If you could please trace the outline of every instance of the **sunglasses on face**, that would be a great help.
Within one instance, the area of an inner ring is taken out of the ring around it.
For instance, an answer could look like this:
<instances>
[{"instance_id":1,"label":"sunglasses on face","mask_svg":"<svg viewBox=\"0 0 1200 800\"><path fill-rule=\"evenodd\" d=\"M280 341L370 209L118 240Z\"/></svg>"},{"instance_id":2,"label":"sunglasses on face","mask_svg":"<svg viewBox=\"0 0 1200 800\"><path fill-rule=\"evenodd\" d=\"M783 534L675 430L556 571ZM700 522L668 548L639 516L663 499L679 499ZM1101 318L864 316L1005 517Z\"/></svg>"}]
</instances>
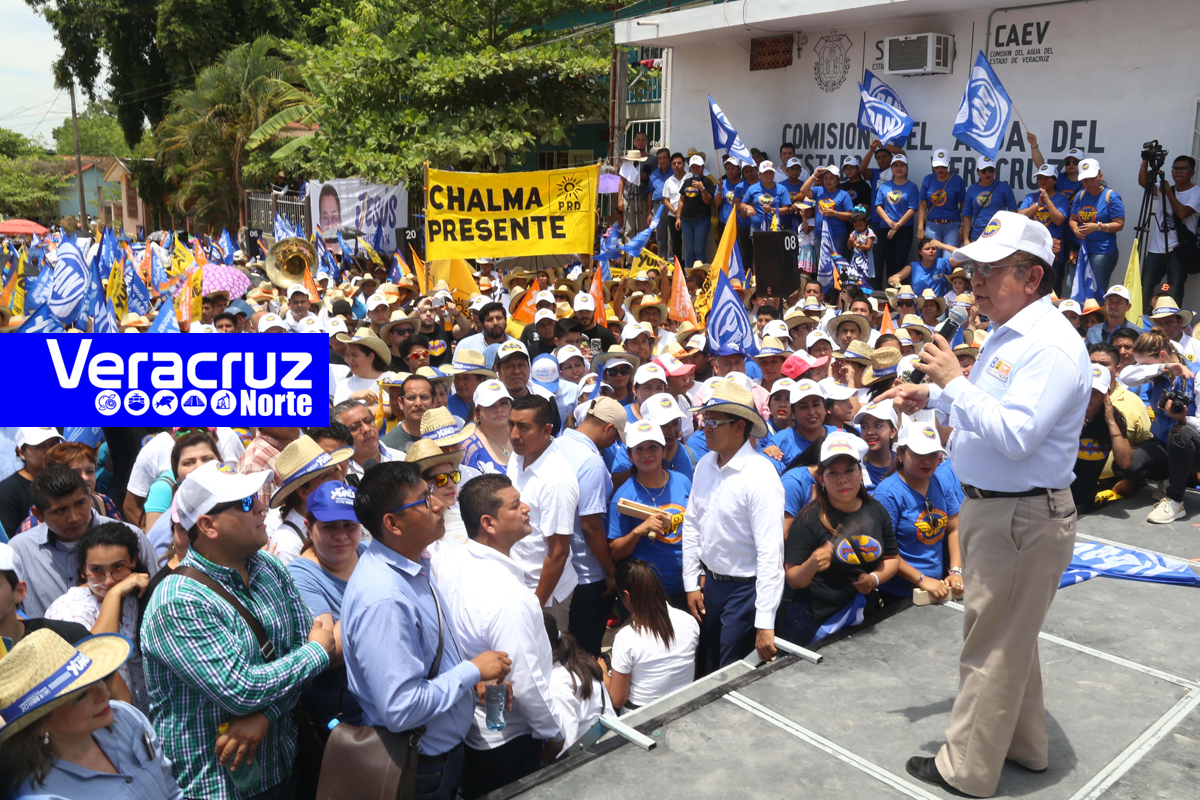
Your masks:
<instances>
[{"instance_id":1,"label":"sunglasses on face","mask_svg":"<svg viewBox=\"0 0 1200 800\"><path fill-rule=\"evenodd\" d=\"M994 174L996 169L992 168L986 168L981 170L980 169L981 174Z\"/></svg>"},{"instance_id":2,"label":"sunglasses on face","mask_svg":"<svg viewBox=\"0 0 1200 800\"><path fill-rule=\"evenodd\" d=\"M989 278L994 270L1015 266L1011 264L986 264L974 262L967 262L962 265L966 275L970 279L976 276L985 279Z\"/></svg>"},{"instance_id":3,"label":"sunglasses on face","mask_svg":"<svg viewBox=\"0 0 1200 800\"><path fill-rule=\"evenodd\" d=\"M239 510L247 514L252 510L256 497L255 495L251 495L240 500L234 501L216 506L213 510L209 512L209 516L231 510Z\"/></svg>"},{"instance_id":4,"label":"sunglasses on face","mask_svg":"<svg viewBox=\"0 0 1200 800\"><path fill-rule=\"evenodd\" d=\"M428 350L419 350L415 349L410 351L408 358L412 360L418 360L426 358L430 355Z\"/></svg>"},{"instance_id":5,"label":"sunglasses on face","mask_svg":"<svg viewBox=\"0 0 1200 800\"><path fill-rule=\"evenodd\" d=\"M631 367L626 366L610 367L606 372L607 374L617 376L627 376L631 374Z\"/></svg>"},{"instance_id":6,"label":"sunglasses on face","mask_svg":"<svg viewBox=\"0 0 1200 800\"><path fill-rule=\"evenodd\" d=\"M122 580L129 575L131 571L129 565L122 562L110 568L108 568L98 565L90 565L86 568L87 578L90 582L102 582L110 576L116 581Z\"/></svg>"},{"instance_id":7,"label":"sunglasses on face","mask_svg":"<svg viewBox=\"0 0 1200 800\"><path fill-rule=\"evenodd\" d=\"M1064 161L1064 166L1077 166L1080 162L1075 159L1068 159Z\"/></svg>"},{"instance_id":8,"label":"sunglasses on face","mask_svg":"<svg viewBox=\"0 0 1200 800\"><path fill-rule=\"evenodd\" d=\"M417 500L389 510L387 513L393 514L424 504L427 508L432 509L431 501L433 494L434 486L429 484L426 492L422 497Z\"/></svg>"},{"instance_id":9,"label":"sunglasses on face","mask_svg":"<svg viewBox=\"0 0 1200 800\"><path fill-rule=\"evenodd\" d=\"M461 476L460 471L456 471L438 474L434 476L427 476L426 479L431 485L437 488L445 488L448 484L453 483L456 485L460 482Z\"/></svg>"}]
</instances>

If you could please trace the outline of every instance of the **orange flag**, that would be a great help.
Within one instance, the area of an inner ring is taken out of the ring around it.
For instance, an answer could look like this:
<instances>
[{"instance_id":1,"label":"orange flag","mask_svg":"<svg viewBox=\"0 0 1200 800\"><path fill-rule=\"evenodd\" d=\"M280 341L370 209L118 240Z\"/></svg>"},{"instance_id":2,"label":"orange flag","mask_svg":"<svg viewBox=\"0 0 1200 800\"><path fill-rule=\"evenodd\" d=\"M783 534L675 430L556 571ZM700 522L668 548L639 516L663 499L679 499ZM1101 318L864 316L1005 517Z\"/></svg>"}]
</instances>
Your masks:
<instances>
[{"instance_id":1,"label":"orange flag","mask_svg":"<svg viewBox=\"0 0 1200 800\"><path fill-rule=\"evenodd\" d=\"M136 267L139 275L148 288L152 297L157 297L160 293L155 286L151 278L153 253L151 248L148 244L144 251L143 256L140 262Z\"/></svg>"},{"instance_id":2,"label":"orange flag","mask_svg":"<svg viewBox=\"0 0 1200 800\"><path fill-rule=\"evenodd\" d=\"M314 279L308 266L306 266L303 278L303 285L307 290L310 298L310 302L315 304L320 302L320 293Z\"/></svg>"},{"instance_id":3,"label":"orange flag","mask_svg":"<svg viewBox=\"0 0 1200 800\"><path fill-rule=\"evenodd\" d=\"M679 322L689 321L694 324L698 324L690 296L688 292L683 268L681 267L678 257L676 257L672 277L671 292L668 309L668 317Z\"/></svg>"},{"instance_id":4,"label":"orange flag","mask_svg":"<svg viewBox=\"0 0 1200 800\"><path fill-rule=\"evenodd\" d=\"M197 264L204 265L209 263L209 260L201 247L198 238L193 241L193 253Z\"/></svg>"},{"instance_id":5,"label":"orange flag","mask_svg":"<svg viewBox=\"0 0 1200 800\"><path fill-rule=\"evenodd\" d=\"M891 312L890 307L885 306L883 310L882 319L880 330L880 334L894 334L895 331L891 316Z\"/></svg>"},{"instance_id":6,"label":"orange flag","mask_svg":"<svg viewBox=\"0 0 1200 800\"><path fill-rule=\"evenodd\" d=\"M589 293L594 302L594 324L598 325L605 326L607 322L607 317L604 300L602 272L598 267L594 272L593 278Z\"/></svg>"},{"instance_id":7,"label":"orange flag","mask_svg":"<svg viewBox=\"0 0 1200 800\"><path fill-rule=\"evenodd\" d=\"M518 307L512 314L512 318L520 322L527 324L533 323L536 312L536 296L540 288L540 282L534 281L525 293Z\"/></svg>"},{"instance_id":8,"label":"orange flag","mask_svg":"<svg viewBox=\"0 0 1200 800\"><path fill-rule=\"evenodd\" d=\"M176 297L175 308L177 319L181 332L188 332L192 321L192 298L191 281L186 278L186 276L180 276L185 279Z\"/></svg>"}]
</instances>

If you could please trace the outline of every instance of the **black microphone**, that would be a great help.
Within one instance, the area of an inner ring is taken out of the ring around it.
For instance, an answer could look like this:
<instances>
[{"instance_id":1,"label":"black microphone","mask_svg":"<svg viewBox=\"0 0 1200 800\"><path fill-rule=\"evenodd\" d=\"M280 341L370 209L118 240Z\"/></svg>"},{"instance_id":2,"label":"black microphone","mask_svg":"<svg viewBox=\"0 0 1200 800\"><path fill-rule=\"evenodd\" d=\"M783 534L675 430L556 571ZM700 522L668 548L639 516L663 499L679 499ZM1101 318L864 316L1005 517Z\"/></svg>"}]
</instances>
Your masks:
<instances>
[{"instance_id":1,"label":"black microphone","mask_svg":"<svg viewBox=\"0 0 1200 800\"><path fill-rule=\"evenodd\" d=\"M951 307L945 320L936 333L950 342L956 336L960 328L968 319L966 312L958 307ZM916 384L924 383L928 375L918 366L914 364L914 372L911 383Z\"/></svg>"}]
</instances>

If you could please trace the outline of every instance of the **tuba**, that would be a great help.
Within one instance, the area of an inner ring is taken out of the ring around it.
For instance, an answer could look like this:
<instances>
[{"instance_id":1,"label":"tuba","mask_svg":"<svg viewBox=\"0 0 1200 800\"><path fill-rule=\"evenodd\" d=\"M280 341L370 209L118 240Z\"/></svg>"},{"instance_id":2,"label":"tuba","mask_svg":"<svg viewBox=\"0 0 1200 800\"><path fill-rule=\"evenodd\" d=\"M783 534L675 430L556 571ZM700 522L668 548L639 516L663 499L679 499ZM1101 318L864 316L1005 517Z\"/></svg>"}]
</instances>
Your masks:
<instances>
[{"instance_id":1,"label":"tuba","mask_svg":"<svg viewBox=\"0 0 1200 800\"><path fill-rule=\"evenodd\" d=\"M265 268L268 279L276 286L285 290L295 284L302 283L306 269L310 269L317 263L317 252L315 246L305 238L297 237L290 237L278 241L272 245L266 257Z\"/></svg>"}]
</instances>

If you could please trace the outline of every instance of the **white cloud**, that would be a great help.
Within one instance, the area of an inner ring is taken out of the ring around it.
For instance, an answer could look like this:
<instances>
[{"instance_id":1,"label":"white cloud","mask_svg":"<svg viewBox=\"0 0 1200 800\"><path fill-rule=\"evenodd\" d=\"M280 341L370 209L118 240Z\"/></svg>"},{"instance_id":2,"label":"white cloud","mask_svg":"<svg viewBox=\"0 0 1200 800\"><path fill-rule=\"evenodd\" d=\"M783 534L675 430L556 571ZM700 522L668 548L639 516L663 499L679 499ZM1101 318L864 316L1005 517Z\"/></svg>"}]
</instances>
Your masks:
<instances>
[{"instance_id":1,"label":"white cloud","mask_svg":"<svg viewBox=\"0 0 1200 800\"><path fill-rule=\"evenodd\" d=\"M70 101L66 91L60 92L54 86L52 66L61 51L51 26L22 0L0 0L0 87L0 126L32 136L40 134L51 145L50 132L70 115Z\"/></svg>"}]
</instances>

